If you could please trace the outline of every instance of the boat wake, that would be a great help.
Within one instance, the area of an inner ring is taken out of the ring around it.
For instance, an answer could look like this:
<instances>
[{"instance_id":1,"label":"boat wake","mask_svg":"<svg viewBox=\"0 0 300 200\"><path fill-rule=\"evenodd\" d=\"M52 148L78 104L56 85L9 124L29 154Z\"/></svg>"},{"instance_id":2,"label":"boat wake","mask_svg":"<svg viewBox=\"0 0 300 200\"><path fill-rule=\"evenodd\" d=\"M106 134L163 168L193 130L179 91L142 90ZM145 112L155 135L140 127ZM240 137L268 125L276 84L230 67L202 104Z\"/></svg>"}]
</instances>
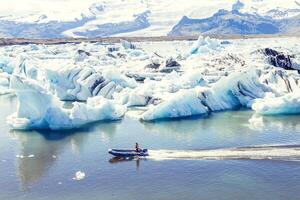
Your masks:
<instances>
[{"instance_id":1,"label":"boat wake","mask_svg":"<svg viewBox=\"0 0 300 200\"><path fill-rule=\"evenodd\" d=\"M149 150L149 159L158 160L281 160L296 161L300 161L300 145L282 145L278 146L254 146L231 148L223 149L201 150Z\"/></svg>"}]
</instances>

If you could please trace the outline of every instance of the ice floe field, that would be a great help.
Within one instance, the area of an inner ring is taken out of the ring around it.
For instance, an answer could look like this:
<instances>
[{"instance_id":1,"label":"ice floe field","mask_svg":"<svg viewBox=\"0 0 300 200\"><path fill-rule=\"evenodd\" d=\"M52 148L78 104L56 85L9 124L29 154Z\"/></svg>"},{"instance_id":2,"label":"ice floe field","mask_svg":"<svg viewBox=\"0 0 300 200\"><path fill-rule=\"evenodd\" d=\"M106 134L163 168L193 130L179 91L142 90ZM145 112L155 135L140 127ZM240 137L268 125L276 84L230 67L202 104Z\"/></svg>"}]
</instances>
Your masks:
<instances>
[{"instance_id":1,"label":"ice floe field","mask_svg":"<svg viewBox=\"0 0 300 200\"><path fill-rule=\"evenodd\" d=\"M300 59L300 52L299 39L290 37L284 38L221 40L201 37L196 41L140 42L132 43L124 40L119 43L90 43L55 45L40 45L8 46L0 48L0 95L16 95L18 100L18 107L16 112L11 114L7 119L7 123L14 129L67 129L78 128L92 122L101 121L118 120L128 116L138 120L146 121L167 120L179 118L198 117L209 117L211 113L242 108L255 110L257 117L251 121L261 120L261 116L267 115L300 114L300 85L299 81Z\"/></svg>"}]
</instances>

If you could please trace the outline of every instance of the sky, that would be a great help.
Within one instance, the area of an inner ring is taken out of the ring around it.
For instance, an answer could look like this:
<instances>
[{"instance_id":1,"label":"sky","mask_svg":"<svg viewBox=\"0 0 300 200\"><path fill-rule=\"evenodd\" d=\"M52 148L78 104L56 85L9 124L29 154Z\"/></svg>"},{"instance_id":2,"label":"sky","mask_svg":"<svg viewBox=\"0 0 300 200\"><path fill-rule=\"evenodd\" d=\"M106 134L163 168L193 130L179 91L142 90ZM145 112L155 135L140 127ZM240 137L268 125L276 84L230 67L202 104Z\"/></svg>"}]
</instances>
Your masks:
<instances>
[{"instance_id":1,"label":"sky","mask_svg":"<svg viewBox=\"0 0 300 200\"><path fill-rule=\"evenodd\" d=\"M34 15L38 15L45 14L51 18L57 18L63 20L69 20L74 18L74 16L80 16L81 13L87 12L90 5L95 2L100 0L0 0L0 16L11 16Z\"/></svg>"}]
</instances>

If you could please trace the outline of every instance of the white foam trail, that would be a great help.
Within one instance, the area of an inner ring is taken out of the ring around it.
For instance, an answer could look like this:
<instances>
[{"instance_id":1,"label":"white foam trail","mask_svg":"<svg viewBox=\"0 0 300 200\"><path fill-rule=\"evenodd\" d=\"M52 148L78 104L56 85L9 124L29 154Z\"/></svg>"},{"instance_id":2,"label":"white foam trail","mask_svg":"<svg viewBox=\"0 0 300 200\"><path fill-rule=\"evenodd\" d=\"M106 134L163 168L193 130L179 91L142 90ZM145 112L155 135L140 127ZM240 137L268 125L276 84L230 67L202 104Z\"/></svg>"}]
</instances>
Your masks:
<instances>
[{"instance_id":1,"label":"white foam trail","mask_svg":"<svg viewBox=\"0 0 300 200\"><path fill-rule=\"evenodd\" d=\"M250 160L289 160L293 161L300 160L300 145L286 145L282 146L255 146L234 148L224 149L202 150L149 150L149 159L158 160L219 160L239 160L243 159Z\"/></svg>"}]
</instances>

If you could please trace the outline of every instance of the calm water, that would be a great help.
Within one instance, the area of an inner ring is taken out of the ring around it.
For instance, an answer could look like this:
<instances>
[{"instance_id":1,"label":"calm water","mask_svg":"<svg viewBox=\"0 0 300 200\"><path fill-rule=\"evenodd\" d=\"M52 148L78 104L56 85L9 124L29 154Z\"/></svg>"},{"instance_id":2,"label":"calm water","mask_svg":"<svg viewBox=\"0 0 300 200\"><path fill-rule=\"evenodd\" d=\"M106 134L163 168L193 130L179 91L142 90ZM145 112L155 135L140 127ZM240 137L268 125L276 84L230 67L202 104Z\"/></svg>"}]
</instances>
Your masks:
<instances>
[{"instance_id":1,"label":"calm water","mask_svg":"<svg viewBox=\"0 0 300 200\"><path fill-rule=\"evenodd\" d=\"M15 110L16 103L14 99L7 96L1 96L0 104L0 199L48 200L53 199L60 200L77 199L130 200L141 199L145 200L176 199L213 199L224 200L240 199L247 200L258 199L269 200L284 199L295 200L300 198L300 162L239 160L231 161L171 160L159 161L149 160L114 162L110 160L111 156L107 154L107 149L114 147L132 147L136 141L146 147L153 149L169 149L192 150L212 148L222 148L255 145L294 144L300 144L300 131L299 116L290 116L271 118L266 118L263 125L251 125L248 121L254 113L247 111L240 111L217 113L206 119L195 119L154 123L143 123L136 120L126 119L117 122L93 124L86 128L72 132L57 132L37 131L23 132L10 130L6 123L6 116ZM78 181L73 180L75 172L80 170L86 173L85 179ZM17 155L22 155L26 158L18 158ZM26 156L33 154L32 159Z\"/></svg>"}]
</instances>

